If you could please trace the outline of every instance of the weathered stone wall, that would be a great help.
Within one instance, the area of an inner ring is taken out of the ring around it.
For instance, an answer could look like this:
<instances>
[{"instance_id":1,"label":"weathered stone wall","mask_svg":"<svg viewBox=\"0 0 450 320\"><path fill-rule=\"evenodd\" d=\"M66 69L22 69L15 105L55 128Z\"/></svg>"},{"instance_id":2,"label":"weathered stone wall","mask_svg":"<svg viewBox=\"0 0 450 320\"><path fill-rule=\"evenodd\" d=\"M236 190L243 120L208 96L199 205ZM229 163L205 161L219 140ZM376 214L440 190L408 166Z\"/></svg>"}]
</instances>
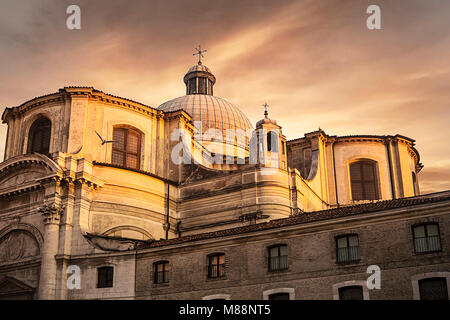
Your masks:
<instances>
[{"instance_id":1,"label":"weathered stone wall","mask_svg":"<svg viewBox=\"0 0 450 320\"><path fill-rule=\"evenodd\" d=\"M366 272L368 266L375 264L381 268L381 290L369 290L369 299L413 299L413 275L431 272L444 272L450 270L450 258L449 254L450 224L449 214L443 208L432 210L423 208L413 209L403 208L391 216L379 217L374 215L369 219L337 219L326 224L322 222L296 226L285 230L276 230L196 242L143 250L138 255L136 270L136 298L141 299L201 299L206 296L218 294L230 295L230 299L262 299L264 291L273 289L288 288L294 289L295 299L334 299L333 287L347 281L366 281L369 276ZM411 226L415 224L428 221L439 222L442 252L423 254L414 254ZM361 259L358 263L344 264L336 264L336 249L335 236L358 233ZM288 244L289 270L277 272L268 272L268 246L274 244ZM226 278L211 280L207 278L207 254L222 252L226 254ZM170 280L168 284L153 284L153 263L159 260L168 260L170 264Z\"/></svg>"}]
</instances>

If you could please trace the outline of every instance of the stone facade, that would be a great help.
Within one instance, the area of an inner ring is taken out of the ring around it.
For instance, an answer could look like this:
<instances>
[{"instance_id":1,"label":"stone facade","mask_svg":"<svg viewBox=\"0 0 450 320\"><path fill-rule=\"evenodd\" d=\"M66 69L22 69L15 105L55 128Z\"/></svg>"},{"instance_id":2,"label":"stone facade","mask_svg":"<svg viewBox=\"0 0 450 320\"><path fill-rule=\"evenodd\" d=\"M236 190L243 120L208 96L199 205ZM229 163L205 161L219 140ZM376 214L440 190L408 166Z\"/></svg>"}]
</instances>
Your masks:
<instances>
[{"instance_id":1,"label":"stone facade","mask_svg":"<svg viewBox=\"0 0 450 320\"><path fill-rule=\"evenodd\" d=\"M329 219L320 218L321 213L311 213L311 222L297 217L289 218L281 225L276 221L262 230L256 228L238 229L228 234L211 238L182 238L177 241L163 241L150 248L140 250L137 255L136 284L136 299L202 299L210 296L225 295L230 299L263 299L268 293L285 292L289 289L291 293L291 298L300 299L335 299L337 287L360 284L367 290L365 283L370 274L366 273L369 265L378 265L381 270L381 289L368 290L368 299L416 299L417 295L414 291L419 276L424 274L441 272L450 282L450 261L449 256L450 223L449 216L450 194L446 193L439 199L423 204L413 202L400 204L396 208L349 214L350 210L334 211ZM442 251L433 253L415 254L412 232L412 226L425 222L435 222L439 224ZM347 234L357 234L359 239L360 259L356 263L336 263L336 237ZM288 269L276 272L268 271L268 247L277 244L284 244L288 246ZM225 253L225 277L218 279L208 279L208 255L217 252ZM153 271L153 263L161 260L168 260L170 265L170 281L166 284L155 284L152 279Z\"/></svg>"},{"instance_id":2,"label":"stone facade","mask_svg":"<svg viewBox=\"0 0 450 320\"><path fill-rule=\"evenodd\" d=\"M0 163L0 296L42 299L140 299L183 298L210 299L216 297L261 299L280 290L296 298L330 299L342 283L364 279L364 268L370 263L379 264L387 278L397 279L435 272L446 272L445 252L448 235L448 217L443 213L430 213L439 195L419 196L417 175L422 167L413 139L401 136L331 136L320 130L287 142L280 125L267 114L242 141L249 141L249 147L239 144L238 140L197 139L196 120L207 119L206 127L217 126L220 132L228 128L248 129L250 123L236 107L213 96L211 90L204 95L186 96L154 108L132 100L110 95L90 87L65 87L57 92L36 98L5 110L2 119L8 126L4 161ZM392 230L405 230L405 223L419 219L439 219L443 251L432 258L409 255L410 235L394 240ZM352 266L337 266L333 261L333 237L351 226L353 231L361 235L361 262ZM322 215L330 210L352 209L380 204L378 211L344 223L341 218L307 224L301 223L255 232L250 229ZM369 183L377 188L376 198L355 199L355 180L350 171L352 163L373 162L375 177ZM267 273L267 244L285 242L289 251L289 270L277 274ZM226 279L204 281L206 256L212 252L224 252L226 259ZM152 284L150 273L156 260L168 260L170 284ZM418 210L396 209L386 221L383 211L407 196L425 202ZM121 150L118 129L138 135L133 153ZM98 288L100 267L113 267L113 286ZM80 289L68 289L71 266L79 266L82 280ZM133 166L119 164L113 155L118 149L133 160ZM413 297L411 291L402 283L404 294L391 294L392 299ZM404 250L383 246L380 241L398 241ZM47 131L37 131L35 124L43 120L50 124ZM213 75L209 69L198 73L195 67L191 78ZM211 145L224 153L211 152ZM394 273L411 268L402 276ZM192 237L203 238L194 243Z\"/></svg>"}]
</instances>

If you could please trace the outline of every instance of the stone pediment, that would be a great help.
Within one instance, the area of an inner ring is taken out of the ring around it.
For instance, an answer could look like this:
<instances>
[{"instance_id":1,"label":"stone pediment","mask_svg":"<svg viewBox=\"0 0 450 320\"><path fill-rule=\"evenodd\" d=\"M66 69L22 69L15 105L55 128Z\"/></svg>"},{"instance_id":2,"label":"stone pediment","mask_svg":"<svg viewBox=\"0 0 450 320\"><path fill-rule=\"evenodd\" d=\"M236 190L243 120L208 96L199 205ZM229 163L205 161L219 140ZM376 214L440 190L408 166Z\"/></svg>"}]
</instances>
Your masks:
<instances>
[{"instance_id":1,"label":"stone pediment","mask_svg":"<svg viewBox=\"0 0 450 320\"><path fill-rule=\"evenodd\" d=\"M10 194L22 190L30 190L40 186L40 181L50 178L62 175L62 170L54 161L43 155L37 154L28 154L23 156L14 157L0 164L0 195Z\"/></svg>"},{"instance_id":2,"label":"stone pediment","mask_svg":"<svg viewBox=\"0 0 450 320\"><path fill-rule=\"evenodd\" d=\"M18 280L8 276L3 276L5 277L0 277L0 299L32 299L35 290L36 289Z\"/></svg>"}]
</instances>

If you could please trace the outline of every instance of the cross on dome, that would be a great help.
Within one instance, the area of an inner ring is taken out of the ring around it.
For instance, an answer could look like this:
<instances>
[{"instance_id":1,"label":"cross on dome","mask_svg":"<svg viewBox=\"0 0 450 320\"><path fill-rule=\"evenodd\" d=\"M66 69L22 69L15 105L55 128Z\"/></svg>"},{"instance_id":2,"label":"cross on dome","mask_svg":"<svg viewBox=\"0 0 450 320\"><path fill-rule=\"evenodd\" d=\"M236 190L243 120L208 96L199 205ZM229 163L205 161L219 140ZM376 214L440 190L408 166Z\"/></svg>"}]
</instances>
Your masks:
<instances>
[{"instance_id":1,"label":"cross on dome","mask_svg":"<svg viewBox=\"0 0 450 320\"><path fill-rule=\"evenodd\" d=\"M202 50L200 45L198 45L198 48L194 48L196 51L197 52L193 54L193 56L198 55L198 64L201 65L202 63L201 58L205 57L203 55L204 52L207 52L207 50Z\"/></svg>"},{"instance_id":2,"label":"cross on dome","mask_svg":"<svg viewBox=\"0 0 450 320\"><path fill-rule=\"evenodd\" d=\"M265 103L262 105L265 109L264 114L265 118L268 118L268 109L269 105L266 103Z\"/></svg>"}]
</instances>

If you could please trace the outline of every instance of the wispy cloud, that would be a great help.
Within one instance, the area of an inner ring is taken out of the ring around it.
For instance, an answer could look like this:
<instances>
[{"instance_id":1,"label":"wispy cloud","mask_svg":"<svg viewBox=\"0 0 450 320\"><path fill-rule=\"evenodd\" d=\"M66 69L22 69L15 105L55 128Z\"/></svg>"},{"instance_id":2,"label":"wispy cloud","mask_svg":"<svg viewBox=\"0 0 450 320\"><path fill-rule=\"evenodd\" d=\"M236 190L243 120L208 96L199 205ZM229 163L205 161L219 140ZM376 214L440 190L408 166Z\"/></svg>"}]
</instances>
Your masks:
<instances>
[{"instance_id":1,"label":"wispy cloud","mask_svg":"<svg viewBox=\"0 0 450 320\"><path fill-rule=\"evenodd\" d=\"M450 2L445 0L425 1L417 0L377 1L382 13L382 30L370 31L365 25L367 7L373 1L327 0L322 1L266 0L199 0L189 1L137 0L129 2L119 0L77 1L82 10L82 31L70 31L65 28L65 10L71 1L33 0L3 0L0 5L0 94L0 112L6 106L15 106L33 97L55 91L66 85L90 85L109 93L134 99L156 107L167 100L184 94L183 75L195 61L191 50L199 43L208 50L205 61L218 78L214 93L238 105L254 123L262 117L262 102L270 103L270 116L278 120L289 140L320 127L331 134L371 133L376 134L402 134L416 139L424 167L419 179L423 190L432 191L448 189L450 163L441 161L450 158L450 149L442 142L450 140L448 121L450 114L450 67L447 60L450 47ZM0 141L5 142L6 128L3 124L0 128ZM0 142L0 156L4 146Z\"/></svg>"}]
</instances>

